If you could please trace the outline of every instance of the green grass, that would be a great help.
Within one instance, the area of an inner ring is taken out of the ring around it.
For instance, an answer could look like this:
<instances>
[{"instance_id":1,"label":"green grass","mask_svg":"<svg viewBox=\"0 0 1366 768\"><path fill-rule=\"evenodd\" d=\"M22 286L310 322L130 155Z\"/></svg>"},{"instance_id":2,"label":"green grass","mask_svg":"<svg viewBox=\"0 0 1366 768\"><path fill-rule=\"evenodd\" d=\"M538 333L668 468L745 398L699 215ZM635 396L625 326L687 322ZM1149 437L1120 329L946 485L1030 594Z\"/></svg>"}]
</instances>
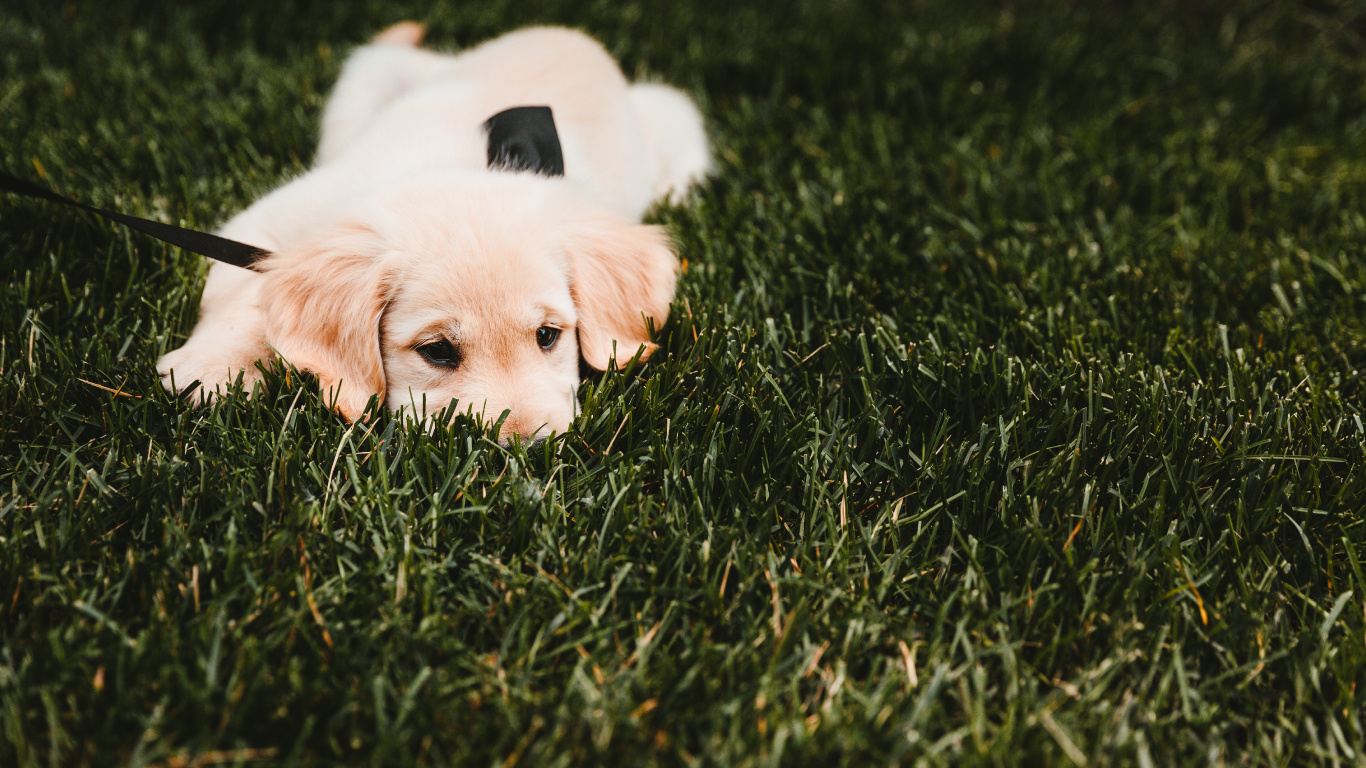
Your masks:
<instances>
[{"instance_id":1,"label":"green grass","mask_svg":"<svg viewBox=\"0 0 1366 768\"><path fill-rule=\"evenodd\" d=\"M1366 668L1366 428L1361 415L1366 338L1366 16L1347 3L1095 3L727 2L391 3L67 3L15 0L0 8L0 166L97 204L207 229L307 165L324 97L350 46L403 17L429 21L434 46L458 48L528 23L561 22L595 33L632 74L680 84L699 97L712 127L719 171L688 206L659 209L689 264L655 362L584 382L582 419L560 440L504 450L466 422L424 433L386 414L352 427L327 412L312 382L273 373L263 394L194 411L161 392L152 362L190 331L204 274L201 259L63 208L5 196L0 212L0 766L276 764L281 765L1070 765L1366 765Z\"/></svg>"}]
</instances>

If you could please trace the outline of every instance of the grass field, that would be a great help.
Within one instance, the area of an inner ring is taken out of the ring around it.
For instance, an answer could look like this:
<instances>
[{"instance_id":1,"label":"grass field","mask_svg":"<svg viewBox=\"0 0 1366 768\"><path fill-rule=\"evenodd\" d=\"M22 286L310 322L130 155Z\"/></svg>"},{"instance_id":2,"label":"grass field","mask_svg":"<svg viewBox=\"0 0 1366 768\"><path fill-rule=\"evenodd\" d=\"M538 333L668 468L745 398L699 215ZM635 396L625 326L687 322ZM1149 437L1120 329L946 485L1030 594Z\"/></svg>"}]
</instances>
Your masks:
<instances>
[{"instance_id":1,"label":"grass field","mask_svg":"<svg viewBox=\"0 0 1366 768\"><path fill-rule=\"evenodd\" d=\"M846 2L349 2L66 3L12 0L0 8L0 167L98 204L207 229L308 164L324 97L350 46L404 17L428 21L432 45L456 49L527 23L566 23L598 35L631 76L662 79L694 92L710 121L719 171L690 204L651 214L673 231L688 265L655 362L584 382L582 419L561 439L504 450L467 422L423 433L384 413L354 427L327 412L312 381L273 373L264 392L195 411L161 392L152 362L191 330L204 271L201 259L64 208L0 195L0 765L886 765L1366 765L1366 471L1362 372L1366 355L1366 15L1349 4Z\"/></svg>"}]
</instances>

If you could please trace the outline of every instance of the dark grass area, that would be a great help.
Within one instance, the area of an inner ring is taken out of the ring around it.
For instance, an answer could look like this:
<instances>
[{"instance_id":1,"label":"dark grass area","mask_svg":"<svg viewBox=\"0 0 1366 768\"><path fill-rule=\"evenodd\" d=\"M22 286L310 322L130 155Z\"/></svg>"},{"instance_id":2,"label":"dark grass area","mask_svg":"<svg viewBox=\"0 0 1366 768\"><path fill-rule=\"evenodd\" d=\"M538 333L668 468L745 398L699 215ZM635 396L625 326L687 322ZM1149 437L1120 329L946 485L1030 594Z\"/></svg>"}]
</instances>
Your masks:
<instances>
[{"instance_id":1,"label":"dark grass area","mask_svg":"<svg viewBox=\"0 0 1366 768\"><path fill-rule=\"evenodd\" d=\"M273 374L264 393L195 411L161 393L152 362L189 333L203 277L200 259L73 212L7 196L0 205L0 765L397 765L1366 764L1359 688L1366 684L1366 433L1361 414L1366 347L1366 18L1351 4L762 2L356 3L61 3L15 0L0 8L0 167L125 212L208 228L307 164L323 99L349 47L404 17L428 21L432 45L457 48L527 23L564 23L595 33L631 73L690 88L710 120L720 171L687 207L660 209L689 265L655 362L584 383L582 420L560 440L504 451L468 423L423 433L384 413L354 427L329 414L309 380Z\"/></svg>"}]
</instances>

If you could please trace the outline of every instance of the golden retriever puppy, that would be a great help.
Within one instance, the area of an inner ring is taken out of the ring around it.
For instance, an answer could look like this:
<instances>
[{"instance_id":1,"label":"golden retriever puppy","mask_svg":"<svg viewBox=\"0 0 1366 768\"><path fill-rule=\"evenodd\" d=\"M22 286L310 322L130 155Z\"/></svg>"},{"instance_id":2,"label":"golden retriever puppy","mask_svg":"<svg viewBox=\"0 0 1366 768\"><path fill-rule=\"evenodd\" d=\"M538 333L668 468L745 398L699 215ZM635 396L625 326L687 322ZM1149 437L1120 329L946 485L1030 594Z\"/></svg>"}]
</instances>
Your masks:
<instances>
[{"instance_id":1,"label":"golden retriever puppy","mask_svg":"<svg viewBox=\"0 0 1366 768\"><path fill-rule=\"evenodd\" d=\"M317 376L324 394L347 419L357 419L375 394L391 409L408 408L421 419L451 403L492 421L508 410L500 437L533 439L568 428L576 412L579 358L598 371L652 351L647 326L666 322L679 262L663 229L638 223L646 208L660 196L680 197L711 168L702 118L689 97L664 85L629 84L612 58L592 38L564 28L519 30L454 56L418 49L422 27L406 22L389 29L351 55L327 104L314 168L254 203L224 226L220 234L273 252L255 272L214 263L203 291L199 322L184 346L163 356L157 366L167 389L183 391L198 379L202 398L212 398L240 376L249 389L260 376L254 364L278 357ZM550 106L563 158L563 176L489 168L489 135L484 123L494 114L519 106Z\"/></svg>"}]
</instances>

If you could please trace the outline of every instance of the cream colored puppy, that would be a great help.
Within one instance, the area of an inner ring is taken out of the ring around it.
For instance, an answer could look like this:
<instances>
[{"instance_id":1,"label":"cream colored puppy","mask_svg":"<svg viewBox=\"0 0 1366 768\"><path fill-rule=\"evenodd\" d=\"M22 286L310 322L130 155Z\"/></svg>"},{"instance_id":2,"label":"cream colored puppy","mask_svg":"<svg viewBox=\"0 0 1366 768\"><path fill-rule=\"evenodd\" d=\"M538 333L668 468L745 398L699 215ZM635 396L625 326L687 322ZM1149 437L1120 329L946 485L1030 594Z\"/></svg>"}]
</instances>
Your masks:
<instances>
[{"instance_id":1,"label":"cream colored puppy","mask_svg":"<svg viewBox=\"0 0 1366 768\"><path fill-rule=\"evenodd\" d=\"M422 27L407 22L390 28L350 57L327 105L313 169L259 200L226 224L220 234L273 252L257 273L217 263L210 268L197 325L184 346L162 357L157 366L166 387L182 391L199 379L205 398L221 393L240 375L248 388L260 377L254 363L279 357L316 375L330 402L348 419L358 419L371 395L423 417L458 400L458 408L494 420L508 410L501 437L535 438L566 429L574 417L580 357L598 371L652 350L646 324L663 325L674 290L678 261L663 229L638 223L646 208L660 196L680 197L710 169L710 159L701 116L687 95L662 85L630 85L602 46L581 33L561 28L525 28L454 56L418 49ZM488 169L486 119L518 106L551 106L563 156L564 177Z\"/></svg>"}]
</instances>

